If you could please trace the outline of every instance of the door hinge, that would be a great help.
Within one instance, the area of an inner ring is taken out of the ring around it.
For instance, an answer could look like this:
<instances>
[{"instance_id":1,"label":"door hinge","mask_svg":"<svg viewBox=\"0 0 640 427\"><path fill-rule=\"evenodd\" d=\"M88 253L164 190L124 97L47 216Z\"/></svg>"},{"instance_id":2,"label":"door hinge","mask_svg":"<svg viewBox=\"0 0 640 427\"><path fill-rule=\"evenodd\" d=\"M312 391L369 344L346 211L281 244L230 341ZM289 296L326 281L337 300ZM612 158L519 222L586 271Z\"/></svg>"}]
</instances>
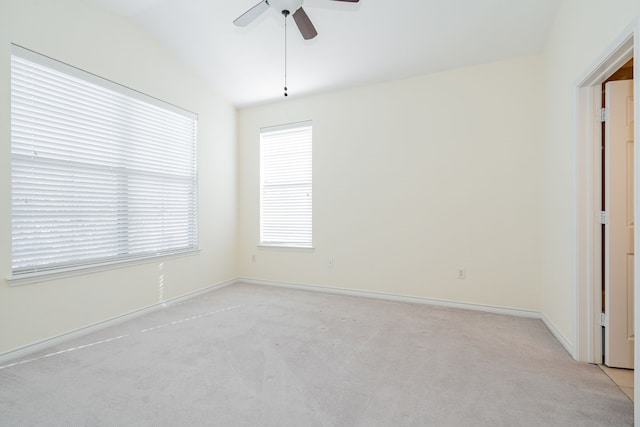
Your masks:
<instances>
[{"instance_id":1,"label":"door hinge","mask_svg":"<svg viewBox=\"0 0 640 427\"><path fill-rule=\"evenodd\" d=\"M600 109L600 122L607 122L609 114L608 113L608 108L604 107Z\"/></svg>"},{"instance_id":2,"label":"door hinge","mask_svg":"<svg viewBox=\"0 0 640 427\"><path fill-rule=\"evenodd\" d=\"M608 315L605 313L601 313L600 318L600 326L604 327L608 327Z\"/></svg>"},{"instance_id":3,"label":"door hinge","mask_svg":"<svg viewBox=\"0 0 640 427\"><path fill-rule=\"evenodd\" d=\"M609 223L609 213L606 211L601 211L600 214L599 219L599 223L605 225Z\"/></svg>"}]
</instances>

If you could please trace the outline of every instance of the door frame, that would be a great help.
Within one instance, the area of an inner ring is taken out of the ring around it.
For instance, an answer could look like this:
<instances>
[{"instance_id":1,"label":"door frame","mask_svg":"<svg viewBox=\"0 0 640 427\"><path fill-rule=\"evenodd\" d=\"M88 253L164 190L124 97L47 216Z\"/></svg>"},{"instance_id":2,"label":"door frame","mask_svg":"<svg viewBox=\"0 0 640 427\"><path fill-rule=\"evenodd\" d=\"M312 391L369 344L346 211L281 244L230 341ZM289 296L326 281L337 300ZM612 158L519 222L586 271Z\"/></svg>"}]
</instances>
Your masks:
<instances>
[{"instance_id":1,"label":"door frame","mask_svg":"<svg viewBox=\"0 0 640 427\"><path fill-rule=\"evenodd\" d=\"M574 135L575 173L575 239L574 310L574 335L572 355L575 359L592 363L602 363L602 338L600 320L602 301L601 279L602 268L601 253L602 249L601 226L597 220L601 209L601 188L602 184L601 155L602 130L599 115L602 100L601 85L609 76L634 56L634 52L640 52L640 17L626 29L582 75L575 87L575 114L576 126ZM634 215L636 222L640 215L637 207L640 194L640 182L639 178L640 150L634 152L634 166L636 173L634 180L634 194L635 198ZM636 274L634 281L635 296L634 307L640 307L640 274ZM639 133L640 122L639 118L638 97L634 98L635 139ZM634 67L634 93L640 93L640 63ZM639 366L640 352L636 343L635 364ZM640 331L640 316L635 316L635 330ZM640 256L635 261L635 271L640 273ZM636 242L640 242L640 230L636 229L634 237ZM640 419L640 405L636 405L636 419ZM640 383L640 368L636 372L636 382Z\"/></svg>"},{"instance_id":2,"label":"door frame","mask_svg":"<svg viewBox=\"0 0 640 427\"><path fill-rule=\"evenodd\" d=\"M592 363L600 363L602 359L602 340L600 322L600 315L602 304L601 284L600 280L603 267L601 257L602 250L601 225L597 220L602 204L602 189L603 179L601 167L602 155L601 151L602 131L599 113L602 103L601 85L613 73L633 57L634 38L632 33L627 35L581 82L577 88L577 116L578 121L576 145L577 199L577 282L579 286L576 293L577 310L576 315L577 335L574 342L575 348L575 358Z\"/></svg>"}]
</instances>

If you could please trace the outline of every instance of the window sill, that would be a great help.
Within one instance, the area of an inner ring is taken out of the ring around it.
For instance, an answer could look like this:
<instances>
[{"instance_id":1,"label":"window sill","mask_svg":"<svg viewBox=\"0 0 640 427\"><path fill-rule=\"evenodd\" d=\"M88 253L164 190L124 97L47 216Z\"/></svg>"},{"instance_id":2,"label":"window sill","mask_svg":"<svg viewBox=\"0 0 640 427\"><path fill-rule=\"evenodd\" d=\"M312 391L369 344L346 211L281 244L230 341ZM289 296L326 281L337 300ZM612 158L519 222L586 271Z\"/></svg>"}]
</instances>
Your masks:
<instances>
[{"instance_id":1,"label":"window sill","mask_svg":"<svg viewBox=\"0 0 640 427\"><path fill-rule=\"evenodd\" d=\"M258 244L257 247L262 250L276 251L293 252L305 252L309 253L314 252L315 248L313 247L309 247L284 245L270 244Z\"/></svg>"},{"instance_id":2,"label":"window sill","mask_svg":"<svg viewBox=\"0 0 640 427\"><path fill-rule=\"evenodd\" d=\"M200 253L200 249L186 251L172 254L158 255L128 260L121 260L83 266L70 267L53 270L43 271L13 275L5 279L10 286L16 286L66 278L79 276L98 272L151 263L171 259L179 258L196 255Z\"/></svg>"}]
</instances>

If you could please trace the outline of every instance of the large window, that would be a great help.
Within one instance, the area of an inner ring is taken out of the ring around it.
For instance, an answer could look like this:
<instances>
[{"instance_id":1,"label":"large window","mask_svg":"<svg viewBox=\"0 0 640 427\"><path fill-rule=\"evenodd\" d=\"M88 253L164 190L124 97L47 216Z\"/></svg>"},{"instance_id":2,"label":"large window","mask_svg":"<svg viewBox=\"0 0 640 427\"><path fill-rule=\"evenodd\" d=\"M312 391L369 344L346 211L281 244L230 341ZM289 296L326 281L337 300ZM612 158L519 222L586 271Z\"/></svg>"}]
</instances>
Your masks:
<instances>
[{"instance_id":1,"label":"large window","mask_svg":"<svg viewBox=\"0 0 640 427\"><path fill-rule=\"evenodd\" d=\"M56 271L197 250L196 147L197 118L194 114L19 47L13 45L11 63L11 157L12 199L12 272L14 279L45 271Z\"/></svg>"},{"instance_id":2,"label":"large window","mask_svg":"<svg viewBox=\"0 0 640 427\"><path fill-rule=\"evenodd\" d=\"M261 129L260 138L260 166L261 182L260 215L260 245L270 246L312 248L312 122L303 122L294 124Z\"/></svg>"}]
</instances>

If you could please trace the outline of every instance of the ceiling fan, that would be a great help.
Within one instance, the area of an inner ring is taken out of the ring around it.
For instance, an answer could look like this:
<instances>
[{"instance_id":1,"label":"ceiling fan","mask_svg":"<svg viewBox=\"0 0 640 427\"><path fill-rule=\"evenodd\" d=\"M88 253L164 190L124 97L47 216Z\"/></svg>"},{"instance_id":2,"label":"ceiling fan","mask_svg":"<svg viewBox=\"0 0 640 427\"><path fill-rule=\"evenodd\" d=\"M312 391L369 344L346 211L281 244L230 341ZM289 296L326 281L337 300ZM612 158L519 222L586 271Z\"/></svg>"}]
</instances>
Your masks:
<instances>
[{"instance_id":1,"label":"ceiling fan","mask_svg":"<svg viewBox=\"0 0 640 427\"><path fill-rule=\"evenodd\" d=\"M308 40L317 36L317 32L311 21L302 6L304 0L263 0L261 1L232 22L237 26L245 26L253 21L271 6L286 17L291 13L296 24L304 39ZM353 2L359 2L359 0L334 0L332 1Z\"/></svg>"}]
</instances>

